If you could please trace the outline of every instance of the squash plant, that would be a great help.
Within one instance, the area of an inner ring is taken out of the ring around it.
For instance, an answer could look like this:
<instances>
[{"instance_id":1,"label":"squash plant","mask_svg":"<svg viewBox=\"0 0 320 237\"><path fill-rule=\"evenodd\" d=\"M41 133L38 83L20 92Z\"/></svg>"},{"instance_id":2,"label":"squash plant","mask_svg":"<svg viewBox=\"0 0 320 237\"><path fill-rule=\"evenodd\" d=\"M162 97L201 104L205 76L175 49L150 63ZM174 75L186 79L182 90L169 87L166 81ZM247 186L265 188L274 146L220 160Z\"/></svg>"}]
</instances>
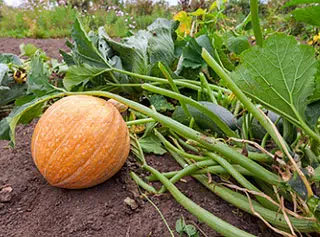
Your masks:
<instances>
[{"instance_id":1,"label":"squash plant","mask_svg":"<svg viewBox=\"0 0 320 237\"><path fill-rule=\"evenodd\" d=\"M85 32L80 22L76 18L72 32L73 43L66 41L71 52L61 52L64 58L63 68L67 67L66 76L54 86L49 80L51 69L48 63L35 52L27 71L27 83L21 85L27 87L27 94L15 101L16 105L11 114L0 122L0 138L10 140L13 146L15 142L15 128L18 123L28 123L54 101L66 96L91 96L113 99L129 107L129 115L124 118L131 132L131 150L140 166L151 175L143 179L132 171L131 176L141 188L151 195L169 191L176 200L200 220L225 236L252 236L233 226L200 207L178 190L174 184L185 176L190 175L227 202L259 218L274 231L285 236L295 236L297 232L302 233L319 232L319 195L314 187L319 186L320 142L319 124L320 108L320 67L312 46L299 43L294 37L277 32L264 39L259 22L256 0L250 3L253 32L243 30L222 35L218 32L205 31L194 37L177 38L177 22L158 19L145 30L138 31L135 35L125 38L120 42L113 41L100 27L98 32ZM181 170L161 173L154 167L149 166L143 152L158 152L147 146L148 142L162 148L161 152L166 151L182 166ZM213 180L211 175L232 177L228 183ZM154 100L149 100L150 105L143 100L155 95L161 102L161 106ZM46 121L51 119L46 114L40 120L40 124L48 126ZM158 180L164 185L158 190L151 184ZM249 44L248 36L254 33L256 44ZM46 137L36 128L35 134ZM5 70L1 77L9 76ZM101 132L108 136L107 129ZM145 135L139 135L141 131L140 125ZM41 152L43 145L36 149ZM61 166L68 164L75 165L69 161ZM126 147L126 139L121 146ZM273 111L275 119L270 118ZM66 113L71 109L61 110ZM96 124L95 128L104 125ZM88 170L81 169L85 174ZM239 48L239 41L243 47Z\"/></svg>"}]
</instances>

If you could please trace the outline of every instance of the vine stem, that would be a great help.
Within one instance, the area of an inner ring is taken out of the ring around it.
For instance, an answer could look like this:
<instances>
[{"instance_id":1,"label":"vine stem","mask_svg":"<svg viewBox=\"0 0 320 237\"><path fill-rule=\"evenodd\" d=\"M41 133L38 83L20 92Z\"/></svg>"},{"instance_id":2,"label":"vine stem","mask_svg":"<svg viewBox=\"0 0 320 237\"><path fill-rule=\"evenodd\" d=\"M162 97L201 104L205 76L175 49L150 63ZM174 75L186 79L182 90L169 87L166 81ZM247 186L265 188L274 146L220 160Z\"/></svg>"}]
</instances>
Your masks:
<instances>
[{"instance_id":1,"label":"vine stem","mask_svg":"<svg viewBox=\"0 0 320 237\"><path fill-rule=\"evenodd\" d=\"M181 94L173 92L172 91L157 87L153 86L149 84L143 84L142 87L143 89L156 93L173 98L179 100L181 104L182 103L188 104L196 108L201 112L210 117L214 122L227 136L232 137L238 137L236 133L227 125L222 121L220 117L219 117L205 106L196 101Z\"/></svg>"},{"instance_id":2,"label":"vine stem","mask_svg":"<svg viewBox=\"0 0 320 237\"><path fill-rule=\"evenodd\" d=\"M153 122L154 122L156 121L152 118L143 118L145 119L141 119L130 121L128 121L126 122L127 126L137 125Z\"/></svg>"},{"instance_id":3,"label":"vine stem","mask_svg":"<svg viewBox=\"0 0 320 237\"><path fill-rule=\"evenodd\" d=\"M254 200L252 200L250 205L247 198L243 195L226 187L219 185L215 182L211 183L208 183L208 178L204 175L195 174L191 176L193 177L210 190L217 195L226 201L246 212L252 214L252 206L255 211L259 213L262 217L275 226L280 227L284 229L289 230L288 224L284 219L283 214L270 210L264 207L260 204ZM317 227L317 222L315 221L299 219L294 217L289 217L291 221L297 230L301 232L314 232ZM183 167L187 165L186 161L184 161L183 157L174 152L169 150L171 154L178 163Z\"/></svg>"},{"instance_id":4,"label":"vine stem","mask_svg":"<svg viewBox=\"0 0 320 237\"><path fill-rule=\"evenodd\" d=\"M204 222L213 229L225 236L229 236L231 237L235 236L244 237L249 237L254 236L244 231L239 229L215 216L211 213L199 206L188 198L175 187L165 176L155 169L145 164L144 168L152 174L156 176L160 181L167 189L180 205L181 205L200 220Z\"/></svg>"},{"instance_id":5,"label":"vine stem","mask_svg":"<svg viewBox=\"0 0 320 237\"><path fill-rule=\"evenodd\" d=\"M256 44L261 47L263 46L263 38L260 24L258 12L258 1L256 0L250 0L250 5L251 17L252 25L256 41Z\"/></svg>"},{"instance_id":6,"label":"vine stem","mask_svg":"<svg viewBox=\"0 0 320 237\"><path fill-rule=\"evenodd\" d=\"M131 76L132 77L141 79L146 81L150 81L168 84L169 83L167 79L156 77L144 75L123 70L115 68L113 68L110 70L117 72L127 75ZM181 86L196 90L199 90L200 88L201 83L197 81L193 81L185 79L174 79L174 83L179 86ZM222 91L228 93L230 93L231 92L227 89L216 85L210 84L210 88L217 91Z\"/></svg>"},{"instance_id":7,"label":"vine stem","mask_svg":"<svg viewBox=\"0 0 320 237\"><path fill-rule=\"evenodd\" d=\"M248 180L238 171L227 161L218 155L215 154L210 152L205 152L205 155L209 156L211 158L215 161L219 163L222 167L226 169L231 176L240 184L244 187L250 190L252 190L258 192L262 192ZM262 197L258 196L256 196L257 199L261 204L269 209L273 210L277 210L277 207L272 203L268 200Z\"/></svg>"},{"instance_id":8,"label":"vine stem","mask_svg":"<svg viewBox=\"0 0 320 237\"><path fill-rule=\"evenodd\" d=\"M220 77L226 83L228 88L234 93L239 100L244 106L260 123L266 130L270 135L276 143L282 150L288 158L301 178L307 190L308 198L314 196L313 192L309 183L306 177L300 169L288 150L285 142L275 126L268 117L251 102L251 101L241 90L231 78L219 65L211 56L204 47L202 50L202 57L207 63Z\"/></svg>"}]
</instances>

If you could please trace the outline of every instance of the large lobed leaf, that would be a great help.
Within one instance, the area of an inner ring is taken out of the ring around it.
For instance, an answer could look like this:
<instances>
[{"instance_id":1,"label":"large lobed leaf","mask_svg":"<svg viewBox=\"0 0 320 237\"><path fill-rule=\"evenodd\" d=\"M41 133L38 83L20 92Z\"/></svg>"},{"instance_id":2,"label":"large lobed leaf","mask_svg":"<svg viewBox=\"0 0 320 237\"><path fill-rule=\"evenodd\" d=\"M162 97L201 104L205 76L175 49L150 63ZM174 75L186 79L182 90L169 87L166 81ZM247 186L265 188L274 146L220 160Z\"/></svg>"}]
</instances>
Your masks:
<instances>
[{"instance_id":1,"label":"large lobed leaf","mask_svg":"<svg viewBox=\"0 0 320 237\"><path fill-rule=\"evenodd\" d=\"M148 46L148 41L151 35L148 31L140 30L133 36L126 38L124 38L122 42L117 42L109 38L105 38L113 51L117 53L120 57L122 61L123 66L126 70L146 75L149 70L148 64L149 65L147 50Z\"/></svg>"},{"instance_id":2,"label":"large lobed leaf","mask_svg":"<svg viewBox=\"0 0 320 237\"><path fill-rule=\"evenodd\" d=\"M73 26L71 36L75 43L73 50L73 51L83 63L86 63L92 66L101 67L110 67L106 60L101 53L100 53L86 33L83 27L78 18L76 18L76 19Z\"/></svg>"},{"instance_id":3,"label":"large lobed leaf","mask_svg":"<svg viewBox=\"0 0 320 237\"><path fill-rule=\"evenodd\" d=\"M171 64L175 58L174 51L174 43L173 39L172 32L177 26L173 22L166 19L158 18L147 28L151 35L148 41L148 52L150 59L150 63L153 64L159 62L161 62L167 65L171 65Z\"/></svg>"},{"instance_id":4,"label":"large lobed leaf","mask_svg":"<svg viewBox=\"0 0 320 237\"><path fill-rule=\"evenodd\" d=\"M84 84L96 77L104 73L108 69L98 67L94 67L87 64L82 64L84 65L76 65L70 66L63 81L64 86L67 90L71 90L74 86L80 85L78 84L84 83Z\"/></svg>"},{"instance_id":5,"label":"large lobed leaf","mask_svg":"<svg viewBox=\"0 0 320 237\"><path fill-rule=\"evenodd\" d=\"M28 89L28 93L33 93L38 96L41 96L51 92L55 90L53 88L52 86L49 82L50 74L48 69L44 63L43 62L40 55L36 53L32 58L31 61L30 66L31 70L28 75L27 81Z\"/></svg>"},{"instance_id":6,"label":"large lobed leaf","mask_svg":"<svg viewBox=\"0 0 320 237\"><path fill-rule=\"evenodd\" d=\"M314 56L314 51L312 47L305 45L300 45L293 37L282 34L275 34L267 39L265 43L265 47L261 48L257 46L245 51L241 56L241 65L232 74L232 78L241 89L249 96L277 113L282 115L295 124L299 125L299 117L303 117L308 103L310 103L309 97L313 95L315 84L315 76L317 69L317 65Z\"/></svg>"},{"instance_id":7,"label":"large lobed leaf","mask_svg":"<svg viewBox=\"0 0 320 237\"><path fill-rule=\"evenodd\" d=\"M314 92L311 98L309 99L313 102L319 100L320 100L320 61L318 61L318 70L316 76L315 83L315 87Z\"/></svg>"},{"instance_id":8,"label":"large lobed leaf","mask_svg":"<svg viewBox=\"0 0 320 237\"><path fill-rule=\"evenodd\" d=\"M12 63L16 65L22 65L22 63L18 56L10 53L1 53L0 56L0 63L7 64Z\"/></svg>"},{"instance_id":9,"label":"large lobed leaf","mask_svg":"<svg viewBox=\"0 0 320 237\"><path fill-rule=\"evenodd\" d=\"M0 140L11 140L11 145L14 146L15 142L15 129L19 122L20 123L27 123L31 121L32 119L37 117L41 114L43 106L46 101L59 95L58 93L53 93L51 94L45 95L41 97L36 98L33 100L20 106L15 108L9 115L9 116L0 121Z\"/></svg>"},{"instance_id":10,"label":"large lobed leaf","mask_svg":"<svg viewBox=\"0 0 320 237\"><path fill-rule=\"evenodd\" d=\"M307 7L296 9L293 11L292 12L293 15L296 20L299 21L316 26L320 26L320 6L310 6L312 7Z\"/></svg>"},{"instance_id":11,"label":"large lobed leaf","mask_svg":"<svg viewBox=\"0 0 320 237\"><path fill-rule=\"evenodd\" d=\"M67 42L71 50L71 53L60 51L66 61L70 67L64 79L64 86L69 90L80 84L85 84L90 81L96 81L95 85L99 86L100 81L103 84L110 79L112 82L121 83L128 83L129 79L127 76L116 72L104 73L110 68L124 69L133 72L145 75L150 74L150 70L156 63L160 61L170 66L175 59L174 50L174 44L173 39L175 36L174 30L176 26L175 22L159 18L150 25L147 30L140 30L133 36L125 38L120 42L111 39L105 32L103 27L99 28L98 33L90 32L87 34L78 19L75 21L72 32L72 37L75 43ZM102 78L103 76L103 80L98 80Z\"/></svg>"},{"instance_id":12,"label":"large lobed leaf","mask_svg":"<svg viewBox=\"0 0 320 237\"><path fill-rule=\"evenodd\" d=\"M0 63L0 106L6 105L7 104L13 101L17 98L25 94L26 92L26 88L27 88L26 84L20 84L16 83L14 79L8 74L9 70L8 66L6 64ZM10 58L14 61L9 61L10 64L10 62L14 62L15 58L10 56ZM4 55L0 55L0 56L0 57ZM7 57L6 60L8 59Z\"/></svg>"},{"instance_id":13,"label":"large lobed leaf","mask_svg":"<svg viewBox=\"0 0 320 237\"><path fill-rule=\"evenodd\" d=\"M293 6L301 4L305 4L316 3L320 3L320 0L293 0L288 2L283 6L286 7Z\"/></svg>"}]
</instances>

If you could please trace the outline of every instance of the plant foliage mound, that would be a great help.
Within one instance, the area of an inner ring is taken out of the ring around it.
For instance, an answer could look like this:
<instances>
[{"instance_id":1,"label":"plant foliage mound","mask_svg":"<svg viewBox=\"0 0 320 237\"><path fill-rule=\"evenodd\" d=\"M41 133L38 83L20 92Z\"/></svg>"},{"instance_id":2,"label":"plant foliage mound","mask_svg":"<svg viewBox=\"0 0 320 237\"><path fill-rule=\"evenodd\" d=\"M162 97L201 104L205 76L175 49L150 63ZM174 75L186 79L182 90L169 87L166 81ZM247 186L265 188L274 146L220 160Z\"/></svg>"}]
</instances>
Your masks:
<instances>
[{"instance_id":1,"label":"plant foliage mound","mask_svg":"<svg viewBox=\"0 0 320 237\"><path fill-rule=\"evenodd\" d=\"M104 30L86 32L78 18L74 23L72 31L72 41L67 41L70 52L61 51L63 62L48 58L41 50L37 50L24 60L10 54L1 54L0 59L0 96L2 109L14 104L12 112L0 122L0 138L8 140L15 145L15 128L18 123L27 123L39 116L53 102L64 96L77 95L88 95L113 99L129 107L123 115L130 130L131 151L148 176L138 174L133 171L130 177L149 195L170 192L177 201L199 219L224 236L252 236L246 232L235 227L199 206L177 189L175 183L186 176L192 176L207 188L234 206L259 218L272 230L284 236L295 236L299 233L319 232L320 202L317 189L320 179L320 122L320 66L316 47L300 43L293 37L284 33L274 33L264 37L259 22L256 1L250 1L251 11L245 21L231 29L227 27L222 29L214 23L223 20L223 5L213 4L208 11L200 9L192 13L181 12L175 18L178 22L159 18L147 28L118 42L109 37ZM143 153L168 154L182 166L180 170L161 173L154 167L149 166ZM152 182L162 182L162 188L156 189Z\"/></svg>"}]
</instances>

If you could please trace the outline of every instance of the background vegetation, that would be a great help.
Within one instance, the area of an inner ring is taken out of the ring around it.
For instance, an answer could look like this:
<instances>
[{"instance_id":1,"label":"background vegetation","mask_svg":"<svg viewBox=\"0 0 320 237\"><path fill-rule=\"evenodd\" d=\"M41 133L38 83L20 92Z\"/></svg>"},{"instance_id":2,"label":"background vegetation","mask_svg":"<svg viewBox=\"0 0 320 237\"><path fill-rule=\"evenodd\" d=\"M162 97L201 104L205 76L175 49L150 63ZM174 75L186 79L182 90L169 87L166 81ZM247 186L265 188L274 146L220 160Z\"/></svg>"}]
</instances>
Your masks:
<instances>
[{"instance_id":1,"label":"background vegetation","mask_svg":"<svg viewBox=\"0 0 320 237\"><path fill-rule=\"evenodd\" d=\"M0 0L0 37L9 37L22 38L26 37L37 38L58 38L70 36L71 28L73 21L77 14L81 20L86 30L92 29L96 29L100 26L104 26L108 34L112 37L123 37L139 29L144 29L159 17L170 19L180 11L193 12L199 8L209 10L212 1L202 0L180 0L178 6L171 6L164 0L159 1L145 0L130 0L126 1L112 0L95 0L91 1L85 0L48 0L44 1L36 0L28 0L25 4L18 8L9 7L3 4L3 0ZM297 23L289 12L295 7L287 8L282 8L286 0L277 1L275 0L270 0L265 4L260 3L259 9L263 27L266 33L276 31L286 31L291 34L296 35L307 33L303 38L308 38L308 33L313 30L313 26L307 26L301 23ZM249 0L225 0L221 9L215 16L216 20L214 23L219 23L232 26L236 23L240 24L250 12ZM204 17L201 15L193 17Z\"/></svg>"},{"instance_id":2,"label":"background vegetation","mask_svg":"<svg viewBox=\"0 0 320 237\"><path fill-rule=\"evenodd\" d=\"M155 3L150 0L146 1L142 0L137 0L128 2L124 5L118 1L94 2L85 1L55 2L48 2L36 4L31 0L23 6L18 8L8 7L2 3L0 10L0 37L9 37L22 38L26 37L37 38L60 38L70 35L71 27L76 15L80 17L86 29L96 29L100 26L104 25L108 34L113 37L120 37L125 36L131 30L142 29L153 22L157 17L168 18L172 18L172 12L167 2L163 1Z\"/></svg>"}]
</instances>

